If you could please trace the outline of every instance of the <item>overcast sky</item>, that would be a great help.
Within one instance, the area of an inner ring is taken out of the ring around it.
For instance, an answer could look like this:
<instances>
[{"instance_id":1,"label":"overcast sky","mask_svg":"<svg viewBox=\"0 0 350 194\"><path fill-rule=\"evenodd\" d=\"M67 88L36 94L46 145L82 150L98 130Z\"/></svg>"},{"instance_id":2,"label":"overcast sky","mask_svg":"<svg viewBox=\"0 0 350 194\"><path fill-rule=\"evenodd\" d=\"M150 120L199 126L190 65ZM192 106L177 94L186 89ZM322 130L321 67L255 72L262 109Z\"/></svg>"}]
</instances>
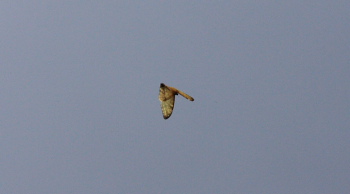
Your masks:
<instances>
[{"instance_id":1,"label":"overcast sky","mask_svg":"<svg viewBox=\"0 0 350 194\"><path fill-rule=\"evenodd\" d=\"M153 1L31 1L5 0L0 2L0 181L1 193L22 194L172 193L305 194L343 194L350 192L350 2L346 0L323 0L263 1L239 0L205 1ZM163 119L158 98L159 86L161 82L179 89L194 97L195 101L191 102L181 96L177 96L173 115L167 120Z\"/></svg>"}]
</instances>

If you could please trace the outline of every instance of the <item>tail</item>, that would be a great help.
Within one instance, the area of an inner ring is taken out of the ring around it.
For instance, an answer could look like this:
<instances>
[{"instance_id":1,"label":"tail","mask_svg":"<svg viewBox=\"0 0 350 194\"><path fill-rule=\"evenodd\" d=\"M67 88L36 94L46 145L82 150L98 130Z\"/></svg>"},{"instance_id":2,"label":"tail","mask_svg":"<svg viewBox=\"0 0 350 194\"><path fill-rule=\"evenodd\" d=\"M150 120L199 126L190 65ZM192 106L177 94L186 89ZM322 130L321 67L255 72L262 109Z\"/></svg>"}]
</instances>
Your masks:
<instances>
[{"instance_id":1,"label":"tail","mask_svg":"<svg viewBox=\"0 0 350 194\"><path fill-rule=\"evenodd\" d=\"M191 101L194 101L194 98L183 92L175 88L167 86L170 88L175 92L181 95L187 99Z\"/></svg>"}]
</instances>

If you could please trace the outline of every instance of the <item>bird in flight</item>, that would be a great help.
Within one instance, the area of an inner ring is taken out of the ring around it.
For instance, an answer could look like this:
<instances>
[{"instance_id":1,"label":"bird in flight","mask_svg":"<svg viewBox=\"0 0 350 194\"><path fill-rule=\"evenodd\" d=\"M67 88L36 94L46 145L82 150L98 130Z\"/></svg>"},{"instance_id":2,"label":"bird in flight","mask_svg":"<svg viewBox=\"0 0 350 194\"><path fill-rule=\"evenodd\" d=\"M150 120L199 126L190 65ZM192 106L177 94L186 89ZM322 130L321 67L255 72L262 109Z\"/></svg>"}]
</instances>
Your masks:
<instances>
[{"instance_id":1,"label":"bird in flight","mask_svg":"<svg viewBox=\"0 0 350 194\"><path fill-rule=\"evenodd\" d=\"M175 95L181 94L180 95L191 101L195 101L194 100L192 97L185 93L173 87L168 86L163 83L161 83L160 86L159 95L159 99L161 103L161 107L164 119L168 119L171 115L174 107L175 99Z\"/></svg>"}]
</instances>

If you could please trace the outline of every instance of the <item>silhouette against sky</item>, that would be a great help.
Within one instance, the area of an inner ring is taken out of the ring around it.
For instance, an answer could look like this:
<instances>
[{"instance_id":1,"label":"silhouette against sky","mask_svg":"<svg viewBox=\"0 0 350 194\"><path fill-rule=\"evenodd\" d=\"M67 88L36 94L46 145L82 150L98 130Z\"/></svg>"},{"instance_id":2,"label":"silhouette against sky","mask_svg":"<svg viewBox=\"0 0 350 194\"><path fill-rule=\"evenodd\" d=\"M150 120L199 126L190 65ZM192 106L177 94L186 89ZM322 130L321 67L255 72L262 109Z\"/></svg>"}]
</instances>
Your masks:
<instances>
[{"instance_id":1,"label":"silhouette against sky","mask_svg":"<svg viewBox=\"0 0 350 194\"><path fill-rule=\"evenodd\" d=\"M1 193L22 194L75 193L87 194L106 193L257 193L342 194L350 191L350 85L350 1L305 0L301 1L123 1L4 1L0 2L1 29L0 60L0 183ZM158 98L160 82L176 87L196 98L192 103L178 96L175 110L169 119L164 121Z\"/></svg>"}]
</instances>

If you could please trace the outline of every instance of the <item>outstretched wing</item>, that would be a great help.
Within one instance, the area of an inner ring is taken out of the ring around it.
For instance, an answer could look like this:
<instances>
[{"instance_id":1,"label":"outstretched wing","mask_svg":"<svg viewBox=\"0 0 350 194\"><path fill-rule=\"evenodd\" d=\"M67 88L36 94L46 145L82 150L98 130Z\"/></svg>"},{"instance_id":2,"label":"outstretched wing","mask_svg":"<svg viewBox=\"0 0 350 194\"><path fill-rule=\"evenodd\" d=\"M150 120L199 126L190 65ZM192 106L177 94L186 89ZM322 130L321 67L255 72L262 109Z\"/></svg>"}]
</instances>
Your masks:
<instances>
[{"instance_id":1,"label":"outstretched wing","mask_svg":"<svg viewBox=\"0 0 350 194\"><path fill-rule=\"evenodd\" d=\"M167 86L169 89L173 91L176 95L179 94L183 96L185 98L191 101L194 101L194 98L183 92L173 87Z\"/></svg>"},{"instance_id":2,"label":"outstretched wing","mask_svg":"<svg viewBox=\"0 0 350 194\"><path fill-rule=\"evenodd\" d=\"M161 83L160 86L159 95L159 99L161 103L161 107L164 119L168 119L171 115L173 111L175 100L175 95L176 93L174 92L165 85L166 84Z\"/></svg>"}]
</instances>

